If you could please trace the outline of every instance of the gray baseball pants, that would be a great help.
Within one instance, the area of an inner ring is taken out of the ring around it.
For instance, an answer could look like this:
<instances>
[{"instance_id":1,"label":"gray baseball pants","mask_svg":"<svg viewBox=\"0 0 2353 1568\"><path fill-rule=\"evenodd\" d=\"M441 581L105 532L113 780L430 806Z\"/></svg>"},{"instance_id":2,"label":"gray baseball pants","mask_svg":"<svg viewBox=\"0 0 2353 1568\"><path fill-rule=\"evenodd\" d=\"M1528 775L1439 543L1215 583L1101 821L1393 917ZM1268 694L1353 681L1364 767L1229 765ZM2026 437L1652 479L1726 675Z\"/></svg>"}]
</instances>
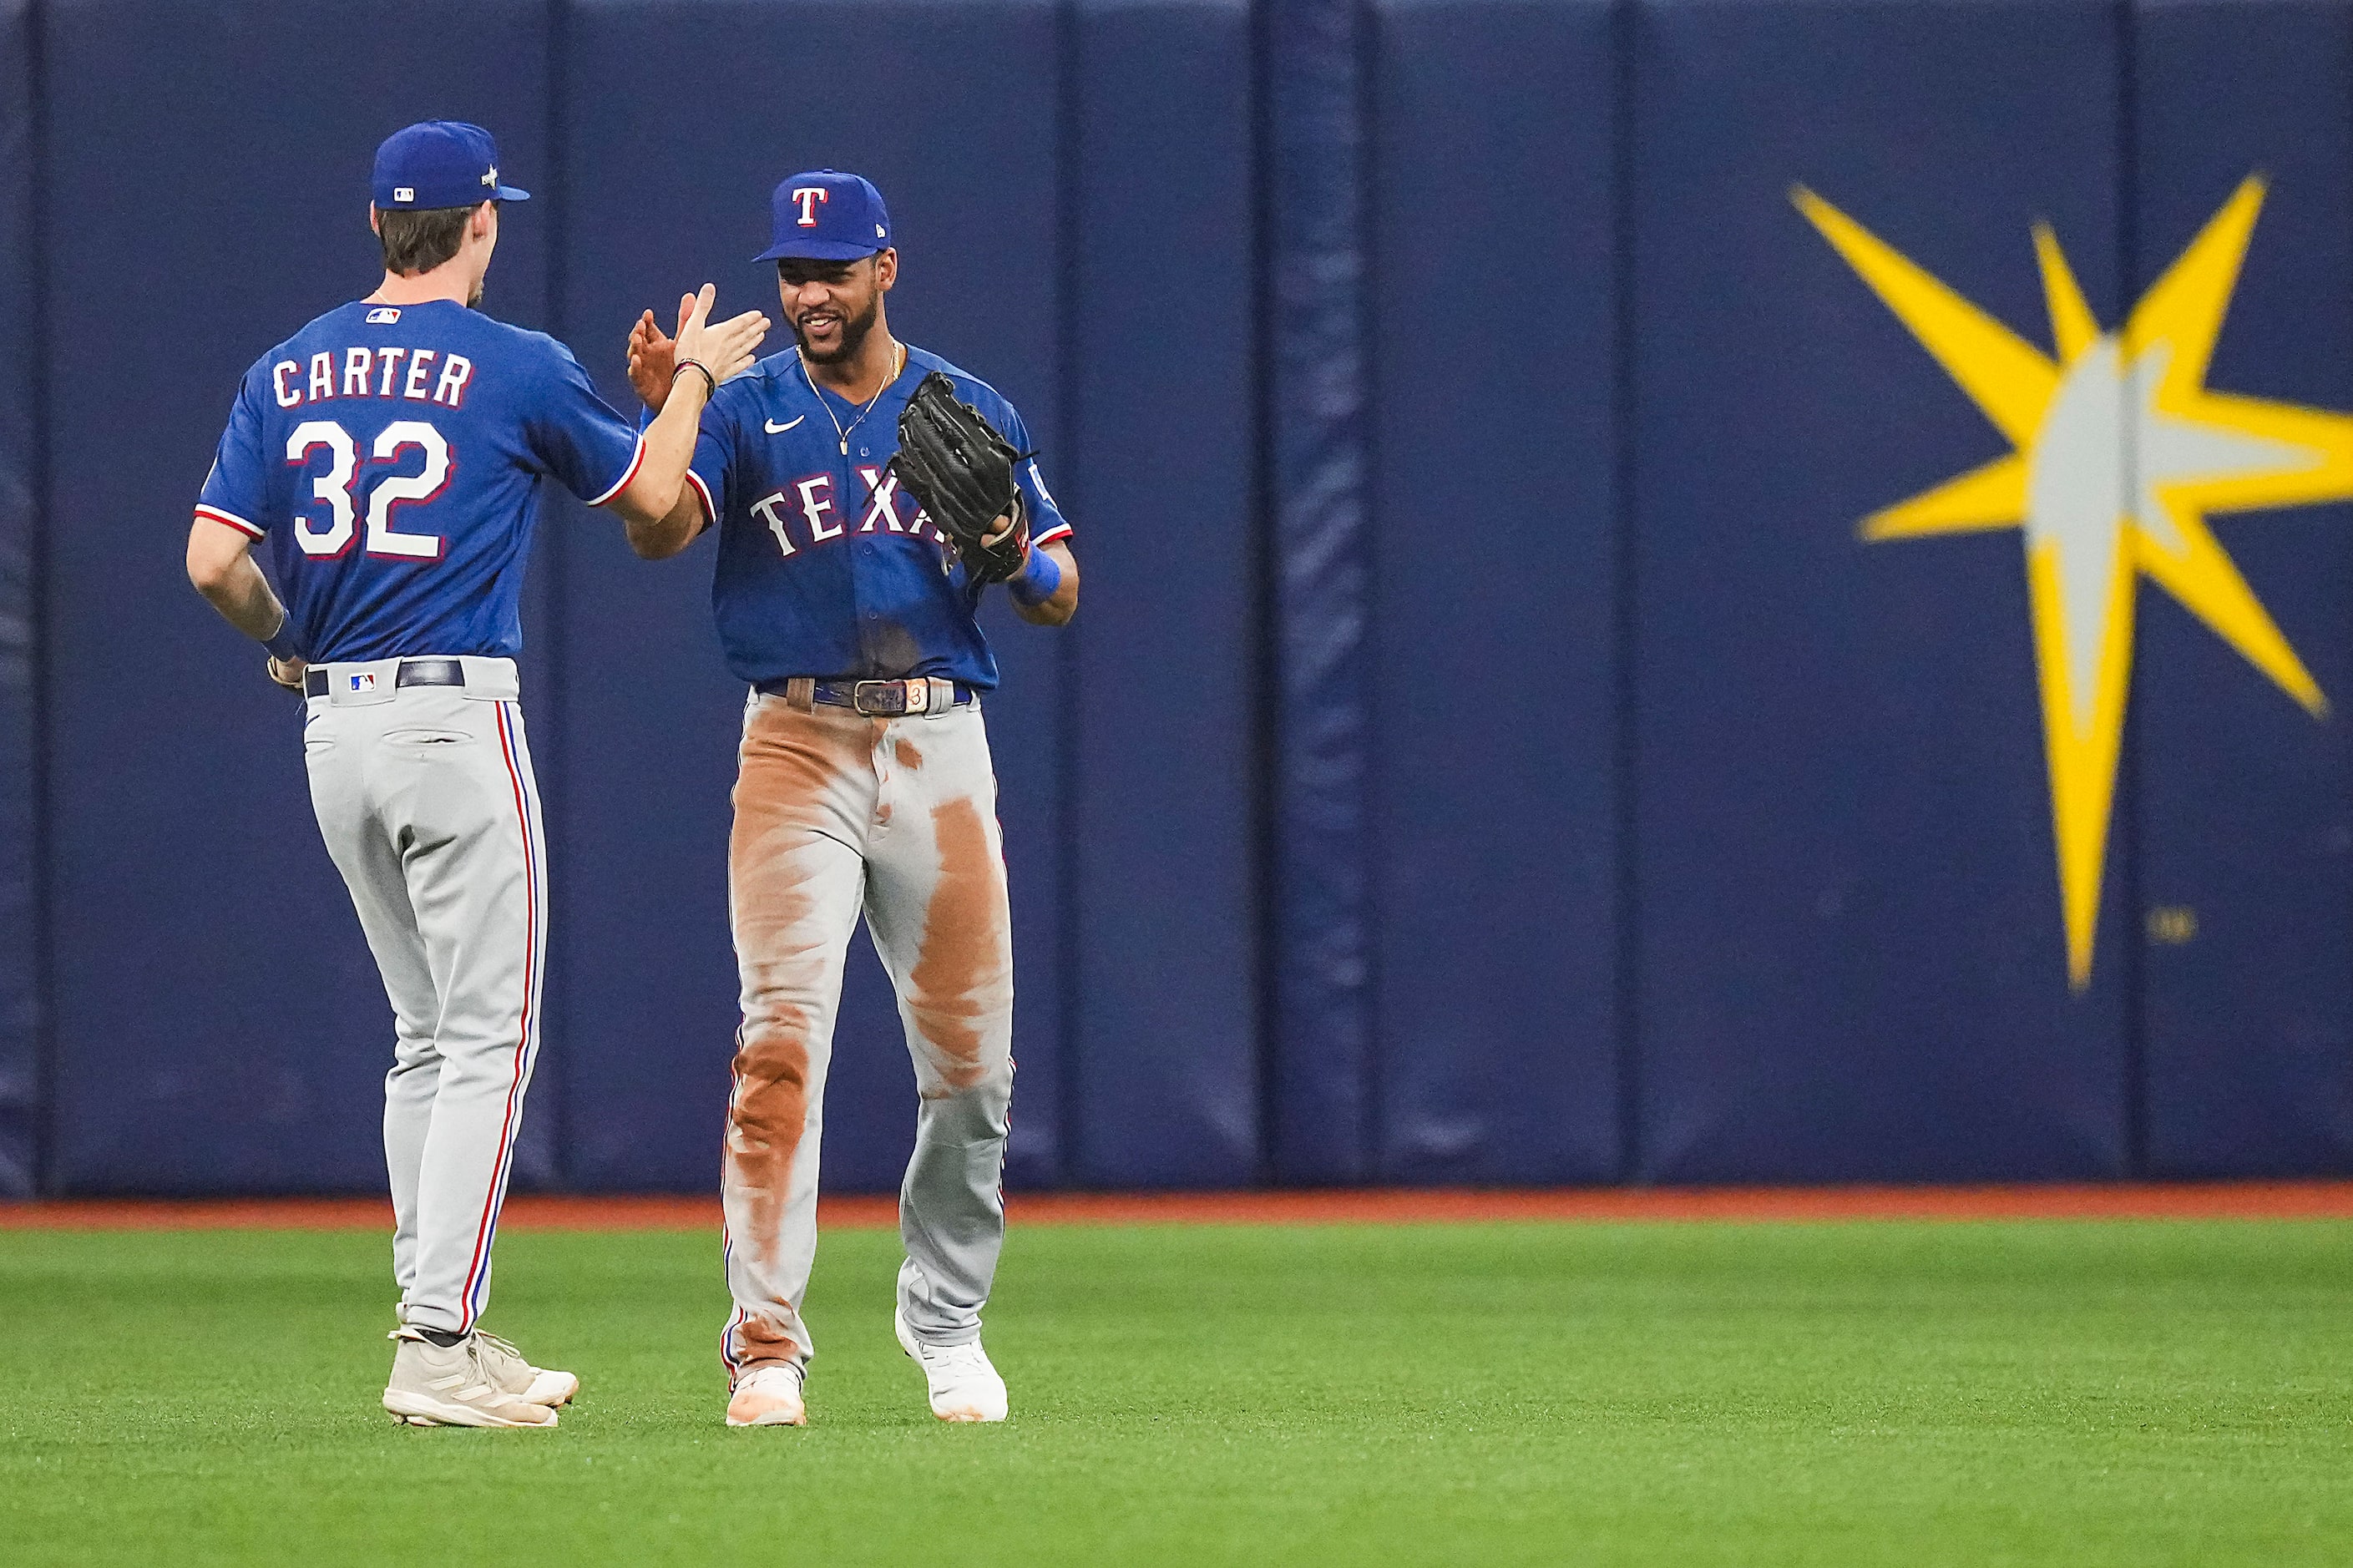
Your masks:
<instances>
[{"instance_id":1,"label":"gray baseball pants","mask_svg":"<svg viewBox=\"0 0 2353 1568\"><path fill-rule=\"evenodd\" d=\"M547 910L544 838L512 660L466 658L464 687L396 686L399 659L327 666L329 694L307 699L305 752L313 805L329 852L345 881L394 1010L394 1064L387 1077L384 1136L396 1219L395 1264L403 1321L455 1332L473 1329L487 1302L494 1237L538 1042Z\"/></svg>"},{"instance_id":2,"label":"gray baseball pants","mask_svg":"<svg viewBox=\"0 0 2353 1568\"><path fill-rule=\"evenodd\" d=\"M742 985L742 1014L723 1162L727 1282L735 1305L722 1342L732 1380L763 1363L807 1363L813 1344L801 1313L815 1249L822 1099L848 942L861 912L894 986L919 1091L916 1145L902 1187L899 1305L917 1338L944 1345L976 1339L1004 1237L1001 1173L1011 1087L1012 963L1007 887L988 743L977 704L889 721L754 693L745 712L730 855L731 913Z\"/></svg>"}]
</instances>

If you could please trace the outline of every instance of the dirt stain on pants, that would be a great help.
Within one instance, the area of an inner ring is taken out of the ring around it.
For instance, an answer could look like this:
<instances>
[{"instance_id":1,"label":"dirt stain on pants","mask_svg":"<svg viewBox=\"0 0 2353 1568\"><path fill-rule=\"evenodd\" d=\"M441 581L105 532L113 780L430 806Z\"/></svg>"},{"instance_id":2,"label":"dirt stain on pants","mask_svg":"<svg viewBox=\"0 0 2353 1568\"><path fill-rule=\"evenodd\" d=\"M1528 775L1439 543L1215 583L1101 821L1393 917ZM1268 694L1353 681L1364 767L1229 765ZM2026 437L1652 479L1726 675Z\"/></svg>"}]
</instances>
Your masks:
<instances>
[{"instance_id":1,"label":"dirt stain on pants","mask_svg":"<svg viewBox=\"0 0 2353 1568\"><path fill-rule=\"evenodd\" d=\"M910 973L909 1006L923 1039L931 1047L939 1085L923 1089L927 1099L960 1092L977 1084L988 1069L983 1057L984 1029L1007 1007L1011 983L1009 914L1005 879L976 802L965 798L940 804L932 813L940 865L937 883L927 906L917 961Z\"/></svg>"},{"instance_id":2,"label":"dirt stain on pants","mask_svg":"<svg viewBox=\"0 0 2353 1568\"><path fill-rule=\"evenodd\" d=\"M923 719L881 721L763 697L746 713L729 883L744 1006L723 1154L731 1316L726 1357L736 1376L762 1363L807 1361L814 1344L800 1310L815 1255L823 1101L847 947L861 916L892 979L920 1094L915 1145L901 1191L905 1256L897 1296L913 1332L935 1344L963 1343L977 1334L1003 1238L1001 1173L1011 1093L1012 955L1008 899L994 809L995 782L981 713L970 708Z\"/></svg>"},{"instance_id":3,"label":"dirt stain on pants","mask_svg":"<svg viewBox=\"0 0 2353 1568\"><path fill-rule=\"evenodd\" d=\"M732 1205L745 1223L729 1240L763 1265L769 1264L810 1111L812 1041L829 1012L824 999L831 981L824 945L809 928L815 900L800 853L823 820L823 805L849 770L871 765L854 738L784 714L754 716L744 733L730 849L731 912L739 938L743 1020L738 1035L723 1147L723 1180ZM797 1322L749 1314L735 1331L742 1365L795 1358Z\"/></svg>"}]
</instances>

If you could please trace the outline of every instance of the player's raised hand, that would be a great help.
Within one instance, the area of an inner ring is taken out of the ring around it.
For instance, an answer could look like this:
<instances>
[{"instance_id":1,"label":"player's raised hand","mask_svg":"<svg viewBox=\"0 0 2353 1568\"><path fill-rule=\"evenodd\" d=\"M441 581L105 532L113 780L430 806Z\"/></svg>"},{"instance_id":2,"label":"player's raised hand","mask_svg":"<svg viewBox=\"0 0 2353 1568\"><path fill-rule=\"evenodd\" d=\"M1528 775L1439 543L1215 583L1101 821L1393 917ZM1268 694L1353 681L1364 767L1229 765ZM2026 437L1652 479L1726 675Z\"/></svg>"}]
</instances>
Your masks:
<instances>
[{"instance_id":1,"label":"player's raised hand","mask_svg":"<svg viewBox=\"0 0 2353 1568\"><path fill-rule=\"evenodd\" d=\"M665 402L675 371L676 342L661 331L651 310L648 309L632 327L628 342L628 374L634 389L648 406L658 413Z\"/></svg>"},{"instance_id":2,"label":"player's raised hand","mask_svg":"<svg viewBox=\"0 0 2353 1568\"><path fill-rule=\"evenodd\" d=\"M772 324L767 317L755 309L715 324L708 319L715 298L715 285L707 284L696 294L683 299L673 358L678 364L691 360L706 367L715 383L723 383L752 367L756 349Z\"/></svg>"},{"instance_id":3,"label":"player's raised hand","mask_svg":"<svg viewBox=\"0 0 2353 1568\"><path fill-rule=\"evenodd\" d=\"M756 362L757 351L772 326L771 319L762 311L756 310L741 313L712 330L722 335L727 348L724 357L728 367L720 374L723 382L749 370Z\"/></svg>"}]
</instances>

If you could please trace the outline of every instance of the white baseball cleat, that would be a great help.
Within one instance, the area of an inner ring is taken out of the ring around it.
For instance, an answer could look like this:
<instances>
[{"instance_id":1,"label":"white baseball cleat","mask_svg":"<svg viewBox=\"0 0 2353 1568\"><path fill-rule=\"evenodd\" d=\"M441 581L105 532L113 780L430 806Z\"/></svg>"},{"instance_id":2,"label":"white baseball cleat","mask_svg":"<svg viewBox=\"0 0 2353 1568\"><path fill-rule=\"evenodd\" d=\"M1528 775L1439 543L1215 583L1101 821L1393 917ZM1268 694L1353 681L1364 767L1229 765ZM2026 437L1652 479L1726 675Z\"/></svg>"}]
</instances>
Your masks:
<instances>
[{"instance_id":1,"label":"white baseball cleat","mask_svg":"<svg viewBox=\"0 0 2353 1568\"><path fill-rule=\"evenodd\" d=\"M570 1372L539 1368L529 1363L509 1341L477 1330L481 1363L500 1388L530 1403L552 1409L571 1402L579 1391L579 1379Z\"/></svg>"},{"instance_id":2,"label":"white baseball cleat","mask_svg":"<svg viewBox=\"0 0 2353 1568\"><path fill-rule=\"evenodd\" d=\"M527 1401L501 1386L484 1357L479 1336L473 1333L448 1347L436 1346L418 1329L404 1327L392 1335L397 1345L392 1373L383 1397L384 1407L398 1421L420 1426L452 1426L488 1427L554 1427L559 1422L555 1409Z\"/></svg>"},{"instance_id":3,"label":"white baseball cleat","mask_svg":"<svg viewBox=\"0 0 2353 1568\"><path fill-rule=\"evenodd\" d=\"M744 1375L734 1387L726 1412L726 1425L735 1427L781 1425L801 1426L807 1424L803 1395L804 1369L798 1363L763 1363Z\"/></svg>"},{"instance_id":4,"label":"white baseball cleat","mask_svg":"<svg viewBox=\"0 0 2353 1568\"><path fill-rule=\"evenodd\" d=\"M894 1309L893 1326L899 1344L922 1367L927 1380L931 1410L942 1421L964 1423L991 1423L1006 1421L1008 1412L1007 1385L994 1367L977 1338L960 1346L932 1346L915 1339L902 1311Z\"/></svg>"}]
</instances>

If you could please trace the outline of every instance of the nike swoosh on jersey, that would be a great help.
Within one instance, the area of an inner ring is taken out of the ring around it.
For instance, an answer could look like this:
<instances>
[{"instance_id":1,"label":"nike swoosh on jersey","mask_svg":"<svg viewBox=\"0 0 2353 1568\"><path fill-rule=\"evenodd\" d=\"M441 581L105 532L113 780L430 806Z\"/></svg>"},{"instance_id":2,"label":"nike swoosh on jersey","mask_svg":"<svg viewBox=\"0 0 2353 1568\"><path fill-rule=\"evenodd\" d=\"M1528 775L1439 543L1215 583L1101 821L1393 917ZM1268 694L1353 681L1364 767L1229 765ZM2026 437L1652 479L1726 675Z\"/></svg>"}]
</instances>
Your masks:
<instances>
[{"instance_id":1,"label":"nike swoosh on jersey","mask_svg":"<svg viewBox=\"0 0 2353 1568\"><path fill-rule=\"evenodd\" d=\"M792 429L804 421L807 416L797 416L792 421L780 425L764 418L764 424L766 433L774 435L785 433Z\"/></svg>"}]
</instances>

